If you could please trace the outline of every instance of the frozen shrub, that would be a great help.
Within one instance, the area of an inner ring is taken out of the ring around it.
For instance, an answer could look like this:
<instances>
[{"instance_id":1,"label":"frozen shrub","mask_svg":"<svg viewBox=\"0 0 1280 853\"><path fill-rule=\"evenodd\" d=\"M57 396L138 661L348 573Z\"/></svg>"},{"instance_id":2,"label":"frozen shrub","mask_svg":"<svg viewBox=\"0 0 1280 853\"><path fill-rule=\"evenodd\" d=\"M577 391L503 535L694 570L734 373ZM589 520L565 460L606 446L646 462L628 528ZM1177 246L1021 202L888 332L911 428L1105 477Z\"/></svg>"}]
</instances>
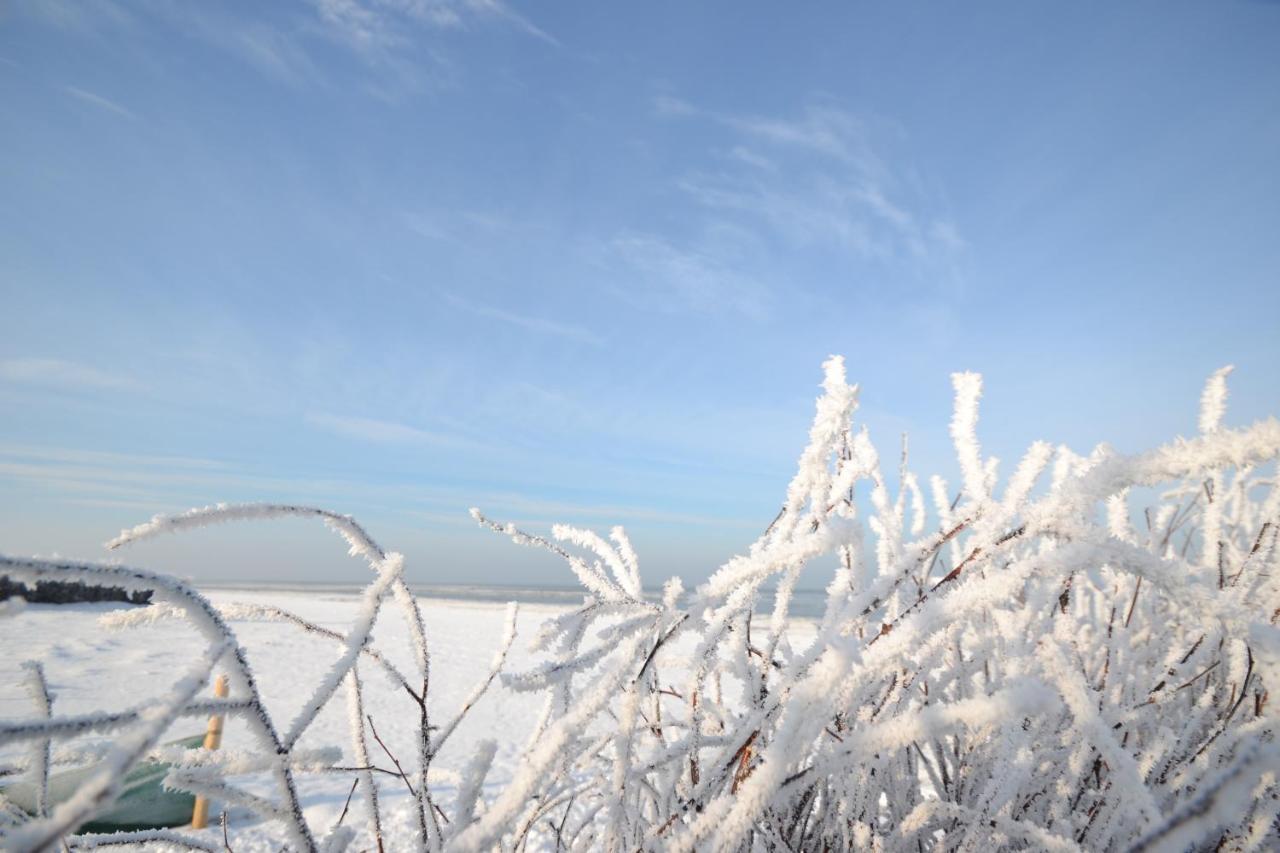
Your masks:
<instances>
[{"instance_id":1,"label":"frozen shrub","mask_svg":"<svg viewBox=\"0 0 1280 853\"><path fill-rule=\"evenodd\" d=\"M304 763L293 747L318 710L345 684L357 759L367 764L358 666L382 666L412 694L421 723L414 783L419 831L413 839L384 839L390 848L675 850L1274 849L1280 845L1277 716L1268 694L1280 680L1280 585L1277 574L1280 493L1275 481L1280 424L1270 419L1239 430L1223 427L1226 369L1211 377L1203 395L1199 434L1129 457L1100 446L1087 456L1036 442L1003 484L976 439L981 378L957 373L951 432L963 481L955 495L939 477L929 480L932 514L903 452L893 491L869 434L853 426L858 394L837 358L830 359L810 438L777 518L757 541L689 593L673 578L657 600L643 595L638 557L621 527L605 535L558 525L546 539L473 513L479 522L525 545L549 549L564 558L587 592L583 605L548 621L534 642L546 660L527 672L500 674L506 689L542 695L542 713L512 780L485 796L494 745L486 742L467 764L452 801L436 802L427 771L457 721L429 722L424 699L430 665L421 614L404 584L402 558L383 552L351 519L297 506L214 507L151 521L110 544L222 520L310 513L336 528L376 572L357 621L342 635L280 612L268 614L333 638L344 651L297 718L282 728L266 714L240 648L216 609L178 582L129 569L0 558L0 570L21 580L68 579L155 589L157 599L204 627L211 646L205 663L156 708L78 718L47 716L0 724L0 737L46 751L48 740L90 730L123 731L106 764L117 774L150 749L173 715L210 711L193 690L216 660L231 661L236 689L220 708L249 717L264 747L259 757L234 756L178 764L172 784L247 804L283 825L290 846L341 848L352 836L341 829L321 839L303 818L292 776ZM110 772L66 805L5 828L5 847L31 850L61 837L113 796ZM836 567L813 639L793 644L788 601L806 565L833 557ZM369 642L368 627L387 596L401 606L414 635L417 670L402 675ZM278 782L274 801L225 789L220 762L257 760ZM369 842L383 845L374 778L365 775ZM465 714L502 668L510 629L492 669L458 713ZM760 596L772 597L767 616L754 616Z\"/></svg>"}]
</instances>

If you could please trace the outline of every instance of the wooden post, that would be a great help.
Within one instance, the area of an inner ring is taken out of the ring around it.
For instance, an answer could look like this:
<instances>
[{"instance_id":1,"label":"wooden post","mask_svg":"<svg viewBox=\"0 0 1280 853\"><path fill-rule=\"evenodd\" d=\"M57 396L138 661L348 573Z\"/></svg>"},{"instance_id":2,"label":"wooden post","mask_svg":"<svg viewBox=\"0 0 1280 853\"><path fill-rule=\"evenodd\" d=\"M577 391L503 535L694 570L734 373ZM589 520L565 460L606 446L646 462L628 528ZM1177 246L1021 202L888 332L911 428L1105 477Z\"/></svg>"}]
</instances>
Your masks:
<instances>
[{"instance_id":1,"label":"wooden post","mask_svg":"<svg viewBox=\"0 0 1280 853\"><path fill-rule=\"evenodd\" d=\"M203 746L205 749L214 750L218 749L221 743L223 727L223 715L215 714L210 717ZM191 825L192 829L202 829L207 827L208 823L209 800L203 796L197 796L194 805ZM228 696L229 691L227 675L219 675L214 684L214 695L218 698L224 698Z\"/></svg>"}]
</instances>

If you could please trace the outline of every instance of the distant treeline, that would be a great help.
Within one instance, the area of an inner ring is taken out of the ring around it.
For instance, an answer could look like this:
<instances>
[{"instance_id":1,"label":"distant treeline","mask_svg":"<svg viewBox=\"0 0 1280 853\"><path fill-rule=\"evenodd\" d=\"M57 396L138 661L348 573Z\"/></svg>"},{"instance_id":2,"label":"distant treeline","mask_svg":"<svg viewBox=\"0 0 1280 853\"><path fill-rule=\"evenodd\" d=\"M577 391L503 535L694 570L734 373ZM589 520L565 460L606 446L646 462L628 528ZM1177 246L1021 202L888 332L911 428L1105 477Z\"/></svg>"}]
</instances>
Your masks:
<instances>
[{"instance_id":1,"label":"distant treeline","mask_svg":"<svg viewBox=\"0 0 1280 853\"><path fill-rule=\"evenodd\" d=\"M149 590L129 592L122 587L91 585L80 582L52 581L38 581L32 589L23 583L11 581L8 576L0 576L0 602L12 598L22 598L31 603L43 603L60 604L84 602L118 601L141 605L149 604L153 593Z\"/></svg>"}]
</instances>

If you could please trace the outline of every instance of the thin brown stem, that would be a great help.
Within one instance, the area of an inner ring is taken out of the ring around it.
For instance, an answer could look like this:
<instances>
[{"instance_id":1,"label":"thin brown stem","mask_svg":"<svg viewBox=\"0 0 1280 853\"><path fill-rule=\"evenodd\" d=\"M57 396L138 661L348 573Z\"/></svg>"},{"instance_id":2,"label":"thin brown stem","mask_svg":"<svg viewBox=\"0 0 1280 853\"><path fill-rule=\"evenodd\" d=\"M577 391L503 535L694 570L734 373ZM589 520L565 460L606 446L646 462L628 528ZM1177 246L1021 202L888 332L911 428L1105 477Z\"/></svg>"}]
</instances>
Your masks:
<instances>
[{"instance_id":1,"label":"thin brown stem","mask_svg":"<svg viewBox=\"0 0 1280 853\"><path fill-rule=\"evenodd\" d=\"M404 770L398 760L391 752L379 735L377 731L371 715L367 715L366 718L368 720L372 734L376 741L396 767L398 772L397 774L404 782L410 794L416 799L418 795Z\"/></svg>"}]
</instances>

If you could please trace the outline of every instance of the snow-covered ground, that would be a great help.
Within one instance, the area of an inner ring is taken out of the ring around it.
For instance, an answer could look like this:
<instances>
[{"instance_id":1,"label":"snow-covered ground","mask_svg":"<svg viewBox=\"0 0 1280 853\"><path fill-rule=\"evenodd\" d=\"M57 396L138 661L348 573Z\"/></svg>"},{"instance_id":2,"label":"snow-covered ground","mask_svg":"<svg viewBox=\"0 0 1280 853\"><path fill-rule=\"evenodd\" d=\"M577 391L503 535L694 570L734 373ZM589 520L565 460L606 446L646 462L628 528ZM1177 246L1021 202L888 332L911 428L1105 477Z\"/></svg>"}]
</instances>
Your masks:
<instances>
[{"instance_id":1,"label":"snow-covered ground","mask_svg":"<svg viewBox=\"0 0 1280 853\"><path fill-rule=\"evenodd\" d=\"M107 630L100 619L131 605L84 604L80 605L30 605L12 618L0 619L0 719L33 717L32 702L22 686L21 661L41 660L55 697L55 715L128 708L164 693L204 645L184 620L171 619L128 629ZM506 606L493 602L421 599L431 650L430 712L438 722L451 717L488 669L503 633ZM337 644L308 634L290 623L236 620L230 624L247 651L272 716L282 725L290 721L338 653ZM511 692L495 682L443 749L436 763L444 770L460 770L479 739L495 739L499 744L489 784L499 785L509 777L540 708L540 699ZM413 733L417 718L417 705L374 665L363 665L367 710L391 752L410 770L415 764ZM356 595L293 591L217 590L207 596L220 609L232 603L271 604L326 627L343 633L358 613ZM300 777L308 822L322 832L338 819L355 776L351 773ZM344 690L339 692L303 738L303 747L340 746L348 760L351 755ZM373 629L376 643L405 673L413 670L408 632L395 607L385 607ZM229 811L229 826L235 851L279 848L277 828L260 822L243 809ZM564 608L536 603L520 607L517 638L506 668L520 671L532 662L528 644L542 620ZM403 782L384 775L378 782L392 822L390 837L411 826ZM228 722L223 744L229 749L252 747L242 724L233 719ZM171 730L172 738L203 731L204 720L186 718ZM363 828L363 803L354 802L344 824ZM371 754L379 767L393 764L371 738ZM446 782L439 787L446 803L452 794ZM214 827L207 832L221 842L221 830ZM15 757L12 749L0 759L7 763Z\"/></svg>"},{"instance_id":2,"label":"snow-covered ground","mask_svg":"<svg viewBox=\"0 0 1280 853\"><path fill-rule=\"evenodd\" d=\"M44 665L58 715L127 709L163 695L205 645L187 621L175 617L126 628L111 627L114 616L149 611L126 604L101 603L68 605L29 605L0 622L0 719L22 719L36 715L23 684L21 662L35 659ZM431 654L430 714L438 724L450 719L489 670L503 634L507 605L494 601L420 598ZM245 649L266 702L278 726L288 725L337 655L338 645L285 622L232 618L230 625ZM520 753L541 709L541 696L514 693L495 680L442 750L433 767L445 772L462 770L480 740L493 739L499 744L486 787L491 792L502 788L518 767ZM245 589L217 589L206 594L214 605L233 614L237 604L278 606L320 626L343 634L358 615L359 599L354 592ZM418 706L377 667L367 661L362 667L366 710L391 753L412 773L416 764L414 742ZM299 775L307 822L322 834L339 819L356 775L352 772ZM302 748L340 747L344 766L353 764L345 692L339 691L303 737ZM571 608L546 603L520 604L516 638L503 671L523 672L540 659L528 648L542 621ZM281 829L239 808L227 809L231 846L239 853L280 849ZM404 672L414 671L409 634L397 608L385 605L374 626L373 644ZM378 777L390 850L415 829L407 793L401 780L384 775ZM243 722L233 718L227 721L223 744L229 750L254 748ZM203 732L205 720L189 717L175 725L166 740ZM55 743L54 757L89 750L102 739ZM343 823L364 830L364 805L357 794ZM812 639L813 623L799 619L788 635L796 642ZM216 844L221 844L220 806L215 803L207 836ZM394 764L371 737L370 753L376 766L391 768ZM447 778L432 787L446 807L455 793ZM21 746L0 751L0 765L23 760ZM268 796L271 788L250 778L235 781ZM352 849L369 849L362 834Z\"/></svg>"}]
</instances>

